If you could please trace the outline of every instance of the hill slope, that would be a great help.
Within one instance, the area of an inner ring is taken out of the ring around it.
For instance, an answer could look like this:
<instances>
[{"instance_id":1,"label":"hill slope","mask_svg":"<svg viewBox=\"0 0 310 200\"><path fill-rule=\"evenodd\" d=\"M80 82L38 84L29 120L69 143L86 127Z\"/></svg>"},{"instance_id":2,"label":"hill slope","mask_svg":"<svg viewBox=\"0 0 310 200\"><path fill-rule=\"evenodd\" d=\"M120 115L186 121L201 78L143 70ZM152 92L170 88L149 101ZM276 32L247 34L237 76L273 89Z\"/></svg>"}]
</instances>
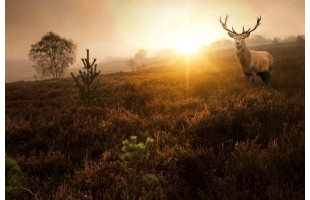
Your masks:
<instances>
[{"instance_id":1,"label":"hill slope","mask_svg":"<svg viewBox=\"0 0 310 200\"><path fill-rule=\"evenodd\" d=\"M101 88L108 92L91 107L85 107L78 104L78 92L71 78L30 82L18 82L6 84L6 154L16 160L26 177L25 187L32 191L38 199L139 199L218 199L303 199L305 178L304 156L305 72L305 56L304 45L287 47L261 47L270 51L275 58L275 64L271 80L271 89L267 90L259 78L253 88L246 88L241 68L237 64L232 51L221 51L194 58L179 57L165 67L165 63L158 63L158 67L146 71L130 73L119 73L99 76ZM122 159L122 141L135 134L138 141L145 141L147 137L154 139L149 156L139 161L128 162ZM34 198L31 193L21 190L20 199Z\"/></svg>"}]
</instances>

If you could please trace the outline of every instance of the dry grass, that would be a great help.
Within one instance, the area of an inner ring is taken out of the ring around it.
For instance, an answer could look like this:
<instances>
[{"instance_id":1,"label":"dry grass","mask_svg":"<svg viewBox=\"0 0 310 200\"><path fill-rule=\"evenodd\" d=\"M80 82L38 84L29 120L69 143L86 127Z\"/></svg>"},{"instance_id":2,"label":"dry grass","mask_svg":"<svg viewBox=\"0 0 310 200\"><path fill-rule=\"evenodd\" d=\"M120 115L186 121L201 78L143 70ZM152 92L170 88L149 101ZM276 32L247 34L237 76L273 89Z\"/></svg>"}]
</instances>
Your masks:
<instances>
[{"instance_id":1,"label":"dry grass","mask_svg":"<svg viewBox=\"0 0 310 200\"><path fill-rule=\"evenodd\" d=\"M171 62L169 67L160 67L141 72L104 75L98 76L103 89L110 92L101 96L93 106L85 107L78 104L78 92L72 79L52 80L6 84L6 154L16 160L25 175L26 180L24 187L32 191L36 196L21 190L19 199L214 199L304 199L305 165L304 147L305 81L304 45L294 47L268 47L276 59L271 82L272 89L268 90L258 78L255 86L247 89L241 69L237 64L234 57L214 53L201 57L188 59L180 57ZM135 134L139 141L145 141L148 136L155 141L150 150L150 156L134 164L122 160L122 141Z\"/></svg>"}]
</instances>

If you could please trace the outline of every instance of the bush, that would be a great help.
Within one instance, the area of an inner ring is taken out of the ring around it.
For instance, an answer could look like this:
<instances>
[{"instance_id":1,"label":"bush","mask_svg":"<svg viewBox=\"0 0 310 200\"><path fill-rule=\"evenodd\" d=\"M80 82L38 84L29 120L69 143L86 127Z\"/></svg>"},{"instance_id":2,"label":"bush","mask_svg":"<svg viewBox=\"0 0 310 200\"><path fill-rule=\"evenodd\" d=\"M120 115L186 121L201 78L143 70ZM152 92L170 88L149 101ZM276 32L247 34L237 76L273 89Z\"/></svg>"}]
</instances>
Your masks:
<instances>
[{"instance_id":1,"label":"bush","mask_svg":"<svg viewBox=\"0 0 310 200\"><path fill-rule=\"evenodd\" d=\"M141 142L137 144L137 136L131 136L129 142L126 138L126 140L122 142L123 146L122 149L124 153L123 158L126 161L139 161L146 157L150 155L149 149L154 140L150 138L147 138L145 143Z\"/></svg>"},{"instance_id":2,"label":"bush","mask_svg":"<svg viewBox=\"0 0 310 200\"><path fill-rule=\"evenodd\" d=\"M16 162L5 155L5 198L9 200L12 199L16 199L18 195L19 187L22 186L23 180L24 182L24 177L19 166L18 166Z\"/></svg>"}]
</instances>

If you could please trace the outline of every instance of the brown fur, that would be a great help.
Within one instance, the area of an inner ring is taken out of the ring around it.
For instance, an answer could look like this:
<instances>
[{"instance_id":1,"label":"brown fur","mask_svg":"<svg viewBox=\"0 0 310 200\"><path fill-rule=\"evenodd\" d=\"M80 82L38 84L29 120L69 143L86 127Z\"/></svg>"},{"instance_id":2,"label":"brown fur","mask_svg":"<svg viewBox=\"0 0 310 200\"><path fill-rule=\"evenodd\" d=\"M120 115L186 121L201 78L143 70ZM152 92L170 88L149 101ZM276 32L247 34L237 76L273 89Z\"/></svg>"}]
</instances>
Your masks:
<instances>
[{"instance_id":1,"label":"brown fur","mask_svg":"<svg viewBox=\"0 0 310 200\"><path fill-rule=\"evenodd\" d=\"M239 65L240 64L247 79L251 76L260 75L262 79L266 84L269 88L270 71L271 72L274 62L274 60L272 56L269 52L265 51L260 51L250 50L247 46L243 39L240 46L236 46L236 57L238 61ZM252 77L252 78L254 82L254 77Z\"/></svg>"},{"instance_id":2,"label":"brown fur","mask_svg":"<svg viewBox=\"0 0 310 200\"><path fill-rule=\"evenodd\" d=\"M255 77L257 75L259 75L267 86L269 89L270 83L271 71L274 63L274 59L270 53L266 51L257 51L248 49L244 40L251 35L249 34L254 31L260 25L261 17L257 17L257 21L255 26L253 29L249 28L249 29L245 31L244 26L241 34L237 33L234 29L230 30L227 26L227 20L229 16L227 14L224 22L222 21L220 16L220 22L222 26L227 32L229 36L235 40L236 50L236 56L238 61L242 68L246 78L246 82L248 83L249 78L252 77L252 83L254 83Z\"/></svg>"},{"instance_id":3,"label":"brown fur","mask_svg":"<svg viewBox=\"0 0 310 200\"><path fill-rule=\"evenodd\" d=\"M238 61L242 68L244 73L250 75L255 75L259 72L270 72L274 63L274 60L272 56L269 52L265 51L260 51L250 50L246 45L244 41L241 43L241 47L236 47L236 56Z\"/></svg>"}]
</instances>

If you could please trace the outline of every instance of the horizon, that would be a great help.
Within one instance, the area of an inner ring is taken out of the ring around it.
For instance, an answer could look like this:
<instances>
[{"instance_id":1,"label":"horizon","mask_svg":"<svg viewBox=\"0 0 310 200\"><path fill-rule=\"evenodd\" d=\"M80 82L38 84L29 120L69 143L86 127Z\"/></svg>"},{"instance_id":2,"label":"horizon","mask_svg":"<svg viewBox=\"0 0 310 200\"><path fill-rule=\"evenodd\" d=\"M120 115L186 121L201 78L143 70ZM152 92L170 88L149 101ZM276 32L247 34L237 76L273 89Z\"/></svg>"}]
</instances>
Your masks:
<instances>
[{"instance_id":1,"label":"horizon","mask_svg":"<svg viewBox=\"0 0 310 200\"><path fill-rule=\"evenodd\" d=\"M208 51L221 50L229 49L233 49L236 47L232 44L234 44L233 39L229 38L221 38L212 42L208 44L201 43L195 50L195 51L187 53L188 52L183 52L177 47L169 47L155 50L150 54L146 48L147 54L146 58L162 57L159 55L161 51L175 51L177 55L195 54L199 54L199 50L203 47L207 47ZM282 38L278 37L270 38L266 38L263 36L258 34L254 34L247 38L246 37L246 42L249 47L264 45L272 44L272 40L275 38L279 39L279 43L294 42L297 37L301 36L305 38L304 34L289 35ZM135 49L137 50L132 54L130 55L105 55L101 56L100 63L104 63L111 62L133 58L139 49ZM29 60L29 62L31 62L28 57L21 57L19 58L4 58L7 60ZM228 47L217 46L219 43L228 43L232 45ZM85 57L86 56L81 53L82 57L76 57L76 62ZM257 37L262 37L255 41L256 44L252 44L252 40ZM93 50L89 48L88 48L81 50L81 51L85 51L87 49L91 51ZM74 68L76 63L71 66L69 66ZM98 61L98 57L93 57L96 58ZM247 42L250 40L251 43ZM140 49L144 49L145 48L140 48ZM82 65L82 62L81 64L78 65ZM65 38L68 39L70 38ZM92 54L94 53L93 51Z\"/></svg>"},{"instance_id":2,"label":"horizon","mask_svg":"<svg viewBox=\"0 0 310 200\"><path fill-rule=\"evenodd\" d=\"M182 53L173 49L163 49L164 52L160 52L156 55L150 56L145 57L143 62L150 68L154 67L152 63L155 58L155 61L162 61L166 59L173 60L178 59L183 57L198 59L196 58L202 59L202 56L207 56L213 53L217 53L222 52L226 55L228 51L232 53L234 52L234 44L230 39L223 38L212 43L211 45L201 46L197 52L191 53ZM5 59L5 83L10 83L18 81L31 81L38 80L34 76L37 76L35 69L30 65L34 64L27 58L21 58L19 59ZM102 61L98 62L98 69L103 70L103 74L110 74L122 72L128 72L129 69L126 63L130 57L105 57ZM261 40L260 35L254 35L254 38L258 37L260 39L258 43L254 39L254 42L247 45L252 48L256 48L275 47L275 45L278 47L285 46L295 46L300 44L297 40L297 36L292 36L284 38L285 39L280 38L280 42L279 44L273 44L271 39L262 38ZM63 74L62 78L66 78L70 77L69 72L76 72L84 67L77 57L77 61L73 65L69 66L65 73ZM39 80L50 79L51 77L50 76L43 78L42 76ZM6 66L15 66L13 67L8 67ZM305 38L304 34L302 38ZM266 43L267 40L270 43Z\"/></svg>"}]
</instances>

